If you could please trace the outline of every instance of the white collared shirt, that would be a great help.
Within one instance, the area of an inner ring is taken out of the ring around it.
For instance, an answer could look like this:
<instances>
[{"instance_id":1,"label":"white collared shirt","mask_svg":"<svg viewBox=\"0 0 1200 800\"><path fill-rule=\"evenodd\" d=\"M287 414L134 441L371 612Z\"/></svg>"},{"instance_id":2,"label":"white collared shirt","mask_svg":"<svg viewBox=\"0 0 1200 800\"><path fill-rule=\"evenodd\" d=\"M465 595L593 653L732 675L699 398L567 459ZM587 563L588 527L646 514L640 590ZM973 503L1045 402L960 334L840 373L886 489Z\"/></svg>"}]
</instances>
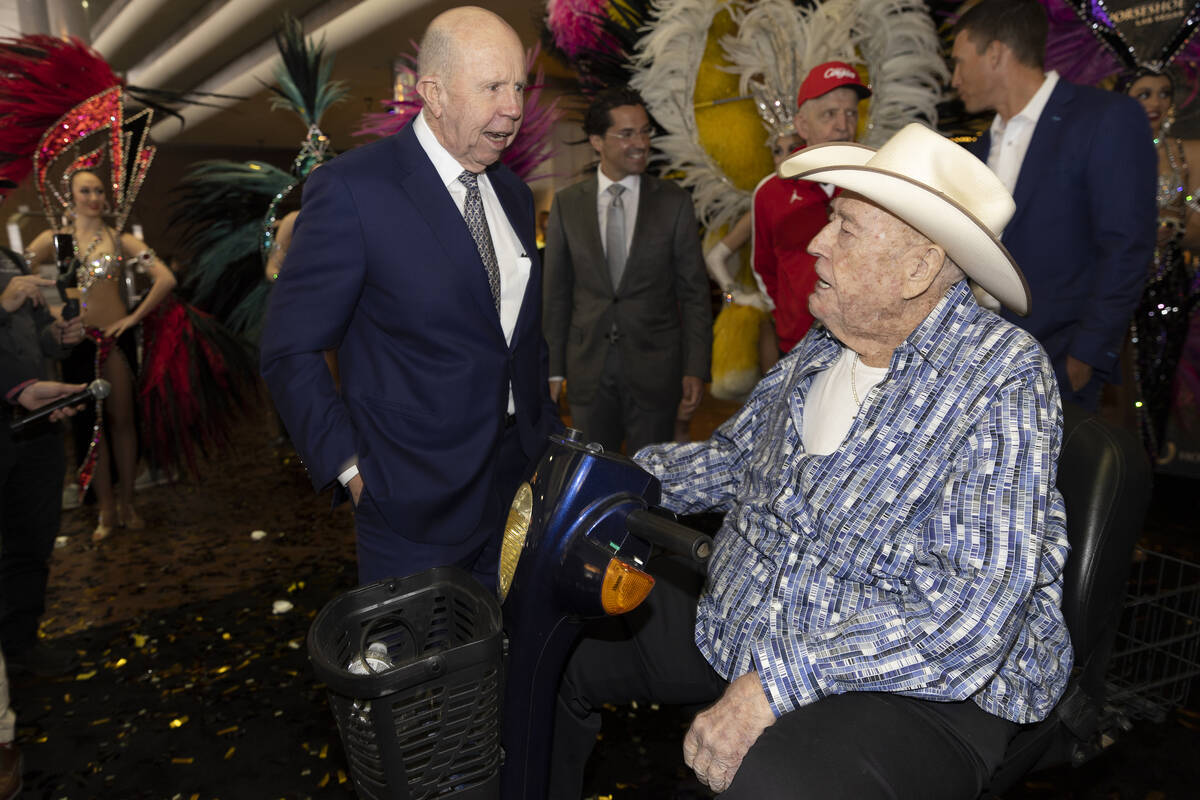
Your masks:
<instances>
[{"instance_id":1,"label":"white collared shirt","mask_svg":"<svg viewBox=\"0 0 1200 800\"><path fill-rule=\"evenodd\" d=\"M625 220L626 253L630 252L637 214L641 174L629 174L619 181L614 181L605 175L601 169L597 166L598 187L597 206L601 243L606 247L607 212L612 200L612 195L606 190L614 183L619 183L626 188L622 196Z\"/></svg>"},{"instance_id":2,"label":"white collared shirt","mask_svg":"<svg viewBox=\"0 0 1200 800\"><path fill-rule=\"evenodd\" d=\"M990 130L991 141L987 164L1006 186L1010 194L1014 193L1019 174L1038 121L1059 79L1057 71L1051 71L1045 75L1043 83L1023 108L1006 122L998 114L994 117Z\"/></svg>"}]
</instances>

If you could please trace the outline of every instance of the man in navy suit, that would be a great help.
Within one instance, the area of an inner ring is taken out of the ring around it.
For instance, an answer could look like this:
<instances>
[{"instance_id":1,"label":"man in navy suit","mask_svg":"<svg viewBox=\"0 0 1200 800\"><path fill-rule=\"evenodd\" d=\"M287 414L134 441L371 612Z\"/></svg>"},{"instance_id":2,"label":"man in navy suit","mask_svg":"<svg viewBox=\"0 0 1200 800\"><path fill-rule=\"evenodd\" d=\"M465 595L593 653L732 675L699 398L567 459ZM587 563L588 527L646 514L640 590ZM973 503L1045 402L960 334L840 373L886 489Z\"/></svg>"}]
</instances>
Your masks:
<instances>
[{"instance_id":1,"label":"man in navy suit","mask_svg":"<svg viewBox=\"0 0 1200 800\"><path fill-rule=\"evenodd\" d=\"M272 396L317 489L335 488L335 499L348 493L355 504L359 580L363 582L410 574L432 566L457 564L494 588L499 538L514 491L542 450L546 435L557 420L549 395L541 317L541 268L536 256L532 193L498 158L519 130L526 82L525 52L515 31L497 15L477 7L459 7L435 17L421 42L418 87L424 110L400 133L341 155L310 175L285 266L273 291L262 341L262 368ZM336 388L321 354L338 349L341 385Z\"/></svg>"},{"instance_id":2,"label":"man in navy suit","mask_svg":"<svg viewBox=\"0 0 1200 800\"><path fill-rule=\"evenodd\" d=\"M954 85L968 112L997 111L992 127L968 149L991 167L1014 195L1017 210L1002 239L1028 279L1033 311L1024 319L1006 312L1009 319L1030 331L1050 353L1064 400L1096 409L1102 384L1117 373L1117 360L1132 313L1139 299L1155 243L1157 160L1146 115L1136 102L1123 95L1065 82L1054 72L1042 73L1048 19L1039 0L985 0L964 13L957 24L952 53Z\"/></svg>"}]
</instances>

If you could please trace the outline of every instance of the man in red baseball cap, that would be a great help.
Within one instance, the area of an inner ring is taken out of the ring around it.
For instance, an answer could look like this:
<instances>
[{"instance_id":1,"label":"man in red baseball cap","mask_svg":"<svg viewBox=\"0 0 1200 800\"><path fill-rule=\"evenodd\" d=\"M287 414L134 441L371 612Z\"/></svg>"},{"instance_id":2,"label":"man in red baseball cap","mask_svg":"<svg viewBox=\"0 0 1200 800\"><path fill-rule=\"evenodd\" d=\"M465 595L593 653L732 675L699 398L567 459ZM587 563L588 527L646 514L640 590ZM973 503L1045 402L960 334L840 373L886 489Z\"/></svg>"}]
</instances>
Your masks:
<instances>
[{"instance_id":1,"label":"man in red baseball cap","mask_svg":"<svg viewBox=\"0 0 1200 800\"><path fill-rule=\"evenodd\" d=\"M834 195L834 187L801 180L785 179L773 173L756 187L753 206L753 266L771 302L780 352L785 354L806 334L814 319L808 309L808 298L816 284L815 257L807 253L808 243L829 220L829 203ZM855 69L844 62L832 61L814 66L799 88L794 126L807 145L854 141L857 129L859 101L871 94Z\"/></svg>"}]
</instances>

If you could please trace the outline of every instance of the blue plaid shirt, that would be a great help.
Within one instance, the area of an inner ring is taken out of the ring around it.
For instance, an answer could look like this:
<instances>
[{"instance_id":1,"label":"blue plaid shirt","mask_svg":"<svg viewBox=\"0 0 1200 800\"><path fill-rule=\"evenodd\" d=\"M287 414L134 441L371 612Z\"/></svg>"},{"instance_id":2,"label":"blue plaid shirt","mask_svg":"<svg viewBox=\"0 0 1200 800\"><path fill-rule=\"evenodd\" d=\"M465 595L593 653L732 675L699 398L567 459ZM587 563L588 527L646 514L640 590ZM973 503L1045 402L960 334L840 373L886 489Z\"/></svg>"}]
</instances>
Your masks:
<instances>
[{"instance_id":1,"label":"blue plaid shirt","mask_svg":"<svg viewBox=\"0 0 1200 800\"><path fill-rule=\"evenodd\" d=\"M697 610L696 644L718 673L730 680L755 669L777 716L830 695L855 691L889 692L937 700L973 699L985 711L1022 724L1045 718L1065 688L1074 657L1061 611L1062 574L1068 550L1063 502L1054 482L1062 433L1059 393L1047 355L1030 335L977 305L965 283L960 281L894 353L886 378L867 395L843 444L826 456L807 454L801 439L806 397L815 376L836 361L843 346L822 328L815 329L760 382L742 409L703 443L653 445L638 452L637 461L663 481L663 504L677 512L727 510Z\"/></svg>"}]
</instances>

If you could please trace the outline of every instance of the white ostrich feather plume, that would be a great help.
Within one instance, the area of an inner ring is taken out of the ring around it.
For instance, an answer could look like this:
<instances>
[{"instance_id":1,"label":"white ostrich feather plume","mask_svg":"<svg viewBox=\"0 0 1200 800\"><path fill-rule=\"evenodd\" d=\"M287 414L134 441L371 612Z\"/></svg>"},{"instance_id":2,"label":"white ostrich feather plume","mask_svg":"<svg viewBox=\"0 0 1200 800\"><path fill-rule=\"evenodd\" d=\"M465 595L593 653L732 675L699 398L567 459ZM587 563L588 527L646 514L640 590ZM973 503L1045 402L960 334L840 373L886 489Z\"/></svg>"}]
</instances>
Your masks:
<instances>
[{"instance_id":1,"label":"white ostrich feather plume","mask_svg":"<svg viewBox=\"0 0 1200 800\"><path fill-rule=\"evenodd\" d=\"M933 22L923 0L859 0L855 27L858 49L870 72L873 94L869 107L869 122L864 144L880 146L906 124L917 120L935 128L937 121L936 107L950 78Z\"/></svg>"},{"instance_id":2,"label":"white ostrich feather plume","mask_svg":"<svg viewBox=\"0 0 1200 800\"><path fill-rule=\"evenodd\" d=\"M691 191L698 219L711 231L734 221L749 209L753 193L737 188L701 145L692 103L696 77L714 15L726 5L739 29L736 35L723 37L721 45L732 66L727 68L739 76L739 92L754 99L769 135L784 129L793 111L798 88L808 70L826 60L866 64L873 85L864 143L877 146L910 121L936 124L936 105L949 78L931 18L922 0L828 0L803 12L789 0L655 0L632 61L632 86L642 94L650 112L667 133L654 139L667 172L682 173L680 184Z\"/></svg>"},{"instance_id":3,"label":"white ostrich feather plume","mask_svg":"<svg viewBox=\"0 0 1200 800\"><path fill-rule=\"evenodd\" d=\"M680 184L691 191L697 216L706 227L714 229L733 221L749 207L750 193L736 187L701 145L692 102L697 71L701 62L712 19L723 4L720 0L656 0L651 7L651 21L635 50L631 85L641 93L650 112L668 133L655 139L667 172L681 172Z\"/></svg>"}]
</instances>

